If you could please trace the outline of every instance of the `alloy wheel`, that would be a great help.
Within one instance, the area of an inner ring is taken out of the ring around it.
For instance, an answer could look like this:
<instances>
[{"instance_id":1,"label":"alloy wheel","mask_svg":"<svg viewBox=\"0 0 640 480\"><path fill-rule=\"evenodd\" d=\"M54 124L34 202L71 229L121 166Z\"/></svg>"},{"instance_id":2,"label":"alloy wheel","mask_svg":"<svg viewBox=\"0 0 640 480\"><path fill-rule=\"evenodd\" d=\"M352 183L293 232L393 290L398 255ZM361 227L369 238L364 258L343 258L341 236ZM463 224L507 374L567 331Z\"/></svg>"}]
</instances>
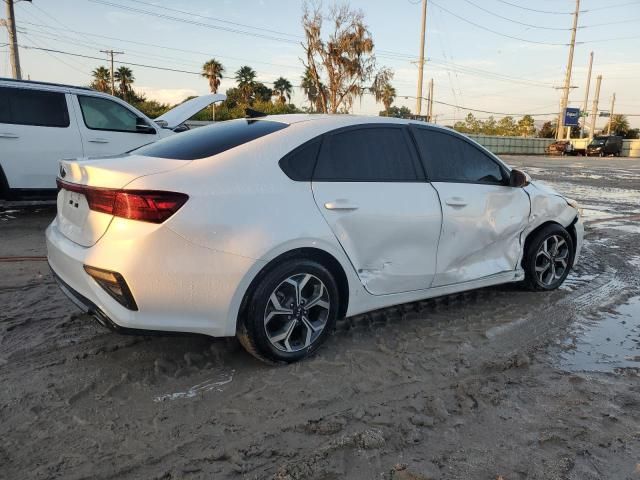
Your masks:
<instances>
[{"instance_id":1,"label":"alloy wheel","mask_svg":"<svg viewBox=\"0 0 640 480\"><path fill-rule=\"evenodd\" d=\"M296 352L307 348L315 342L324 330L328 319L331 306L328 290L322 281L317 276L305 273L290 276L278 285L269 297L264 315L264 325L267 338L276 349L286 352Z\"/></svg>"},{"instance_id":2,"label":"alloy wheel","mask_svg":"<svg viewBox=\"0 0 640 480\"><path fill-rule=\"evenodd\" d=\"M561 279L567 270L569 258L569 246L564 238L559 235L551 235L542 242L536 254L535 265L535 270L537 278L541 285L548 287L554 284L557 280Z\"/></svg>"}]
</instances>

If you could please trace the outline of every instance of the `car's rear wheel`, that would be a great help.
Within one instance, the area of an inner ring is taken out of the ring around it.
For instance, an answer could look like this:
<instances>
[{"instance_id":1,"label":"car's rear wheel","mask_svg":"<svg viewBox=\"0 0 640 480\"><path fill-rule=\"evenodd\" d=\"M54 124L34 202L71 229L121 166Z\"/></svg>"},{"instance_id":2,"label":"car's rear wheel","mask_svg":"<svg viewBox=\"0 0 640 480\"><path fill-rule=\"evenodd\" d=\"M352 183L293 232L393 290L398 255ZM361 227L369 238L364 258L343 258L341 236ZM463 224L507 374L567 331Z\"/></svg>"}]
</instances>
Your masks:
<instances>
[{"instance_id":1,"label":"car's rear wheel","mask_svg":"<svg viewBox=\"0 0 640 480\"><path fill-rule=\"evenodd\" d=\"M338 313L339 295L336 281L331 273L321 264L309 259L292 259L267 272L260 280L250 295L242 316L239 320L237 336L247 351L262 360L280 363L288 363L297 361L310 355L324 342L334 326Z\"/></svg>"},{"instance_id":2,"label":"car's rear wheel","mask_svg":"<svg viewBox=\"0 0 640 480\"><path fill-rule=\"evenodd\" d=\"M541 229L527 242L527 246L523 260L523 265L525 272L525 285L534 290L552 290L558 288L565 280L571 268L574 254L574 246L570 234L561 226L557 224L551 224Z\"/></svg>"}]
</instances>

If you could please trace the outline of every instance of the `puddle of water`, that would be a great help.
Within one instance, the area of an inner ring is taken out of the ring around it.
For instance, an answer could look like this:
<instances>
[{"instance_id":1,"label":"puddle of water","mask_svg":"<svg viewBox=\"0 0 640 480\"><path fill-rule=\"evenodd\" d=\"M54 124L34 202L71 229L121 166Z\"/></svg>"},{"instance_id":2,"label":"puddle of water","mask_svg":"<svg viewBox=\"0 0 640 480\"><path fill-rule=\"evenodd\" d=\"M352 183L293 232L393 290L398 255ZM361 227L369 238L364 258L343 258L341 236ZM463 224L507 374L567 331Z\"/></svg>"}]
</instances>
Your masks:
<instances>
[{"instance_id":1,"label":"puddle of water","mask_svg":"<svg viewBox=\"0 0 640 480\"><path fill-rule=\"evenodd\" d=\"M583 325L573 333L574 339L568 341L566 345L574 349L561 354L560 367L568 371L577 372L591 371L596 372L615 372L627 369L640 369L640 296L629 299L627 303L617 308L615 313L600 320Z\"/></svg>"}]
</instances>

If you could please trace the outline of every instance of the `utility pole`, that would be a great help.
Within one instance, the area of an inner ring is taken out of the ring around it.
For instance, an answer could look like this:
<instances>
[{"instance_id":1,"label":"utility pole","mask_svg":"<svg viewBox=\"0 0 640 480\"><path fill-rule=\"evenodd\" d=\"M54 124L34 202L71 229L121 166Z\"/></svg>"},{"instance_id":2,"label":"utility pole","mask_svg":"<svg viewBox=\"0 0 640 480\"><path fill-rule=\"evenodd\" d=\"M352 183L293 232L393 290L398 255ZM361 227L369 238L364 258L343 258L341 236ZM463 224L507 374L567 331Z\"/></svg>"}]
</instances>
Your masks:
<instances>
[{"instance_id":1,"label":"utility pole","mask_svg":"<svg viewBox=\"0 0 640 480\"><path fill-rule=\"evenodd\" d=\"M593 50L590 54L588 73L585 91L585 95L581 114L583 114L587 111L590 86L590 82L591 78L593 61L594 57L594 53ZM583 115L581 125L581 132L580 137L582 138L584 135L585 126L586 126L587 117Z\"/></svg>"},{"instance_id":2,"label":"utility pole","mask_svg":"<svg viewBox=\"0 0 640 480\"><path fill-rule=\"evenodd\" d=\"M433 120L433 93L434 85L433 78L431 78L429 82L428 92L428 101L427 118L427 122L432 122Z\"/></svg>"},{"instance_id":3,"label":"utility pole","mask_svg":"<svg viewBox=\"0 0 640 480\"><path fill-rule=\"evenodd\" d=\"M423 79L424 63L425 61L424 57L425 43L426 27L427 5L427 0L422 0L422 21L421 26L420 47L418 69L418 80L416 108L416 115L420 115L421 113L422 93Z\"/></svg>"},{"instance_id":4,"label":"utility pole","mask_svg":"<svg viewBox=\"0 0 640 480\"><path fill-rule=\"evenodd\" d=\"M568 103L571 80L573 59L575 46L575 42L580 4L580 0L576 0L576 7L573 16L573 23L570 46L567 68L565 78L563 96L561 102L556 139L561 140L564 135L564 112L567 107Z\"/></svg>"},{"instance_id":5,"label":"utility pole","mask_svg":"<svg viewBox=\"0 0 640 480\"><path fill-rule=\"evenodd\" d=\"M115 96L114 68L114 55L120 54L124 54L124 52L119 51L115 51L111 50L100 50L100 52L104 53L110 56L110 64L111 94Z\"/></svg>"},{"instance_id":6,"label":"utility pole","mask_svg":"<svg viewBox=\"0 0 640 480\"><path fill-rule=\"evenodd\" d=\"M613 93L611 105L608 127L607 132L608 135L612 134L611 133L611 129L613 120L614 112L614 107L616 98L616 94L614 93Z\"/></svg>"},{"instance_id":7,"label":"utility pole","mask_svg":"<svg viewBox=\"0 0 640 480\"><path fill-rule=\"evenodd\" d=\"M14 0L5 0L6 6L6 20L2 20L0 24L6 26L8 32L10 53L10 59L13 78L19 80L22 78L20 65L18 45L14 9Z\"/></svg>"},{"instance_id":8,"label":"utility pole","mask_svg":"<svg viewBox=\"0 0 640 480\"><path fill-rule=\"evenodd\" d=\"M596 80L596 84L595 95L592 108L591 119L591 124L589 138L591 139L594 137L596 124L596 120L598 112L598 105L600 93L601 84L602 80L602 75L598 75Z\"/></svg>"}]
</instances>

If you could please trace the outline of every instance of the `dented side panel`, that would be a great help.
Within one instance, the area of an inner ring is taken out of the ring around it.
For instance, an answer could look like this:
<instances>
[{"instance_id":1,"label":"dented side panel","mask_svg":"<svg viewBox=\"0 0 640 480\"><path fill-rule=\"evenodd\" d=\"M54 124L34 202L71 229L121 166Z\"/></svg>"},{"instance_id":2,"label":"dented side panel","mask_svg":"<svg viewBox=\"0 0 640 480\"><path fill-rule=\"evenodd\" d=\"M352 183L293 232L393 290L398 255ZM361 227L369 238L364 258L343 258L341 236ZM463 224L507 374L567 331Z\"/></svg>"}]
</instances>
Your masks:
<instances>
[{"instance_id":1,"label":"dented side panel","mask_svg":"<svg viewBox=\"0 0 640 480\"><path fill-rule=\"evenodd\" d=\"M379 295L426 289L430 287L435 273L437 248L441 227L441 209L437 194L433 187L427 183L354 182L314 182L312 188L316 204L354 267L363 285L370 294Z\"/></svg>"},{"instance_id":2,"label":"dented side panel","mask_svg":"<svg viewBox=\"0 0 640 480\"><path fill-rule=\"evenodd\" d=\"M523 189L497 185L434 182L433 184L440 196L443 212L442 234L438 252L438 267L433 286L440 286L470 281L499 273L516 269L522 250L522 232L526 229L529 222L530 207L529 198Z\"/></svg>"}]
</instances>

